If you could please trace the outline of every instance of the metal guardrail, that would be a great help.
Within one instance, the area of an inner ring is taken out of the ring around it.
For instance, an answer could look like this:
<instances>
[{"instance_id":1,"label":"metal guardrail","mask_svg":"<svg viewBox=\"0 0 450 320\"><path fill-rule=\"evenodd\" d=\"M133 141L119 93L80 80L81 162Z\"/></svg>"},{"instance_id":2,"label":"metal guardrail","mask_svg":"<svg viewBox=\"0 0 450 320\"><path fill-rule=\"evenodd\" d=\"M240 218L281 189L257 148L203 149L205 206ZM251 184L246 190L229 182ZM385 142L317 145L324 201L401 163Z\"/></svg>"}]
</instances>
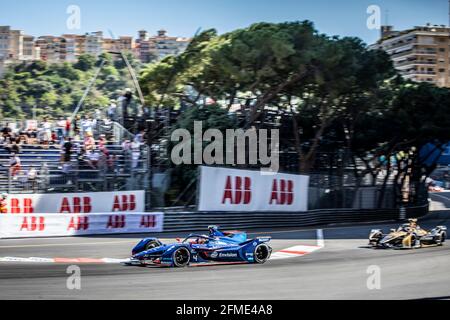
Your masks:
<instances>
[{"instance_id":1,"label":"metal guardrail","mask_svg":"<svg viewBox=\"0 0 450 320\"><path fill-rule=\"evenodd\" d=\"M316 210L305 212L290 213L286 212L197 212L165 212L164 225L164 232L171 232L204 230L207 225L215 224L220 226L225 229L242 229L265 228L288 227L301 227L342 223L373 222L381 221L400 220L400 212L398 208L396 209L338 209ZM406 218L426 216L429 204L425 204L421 206L411 207L406 207Z\"/></svg>"}]
</instances>

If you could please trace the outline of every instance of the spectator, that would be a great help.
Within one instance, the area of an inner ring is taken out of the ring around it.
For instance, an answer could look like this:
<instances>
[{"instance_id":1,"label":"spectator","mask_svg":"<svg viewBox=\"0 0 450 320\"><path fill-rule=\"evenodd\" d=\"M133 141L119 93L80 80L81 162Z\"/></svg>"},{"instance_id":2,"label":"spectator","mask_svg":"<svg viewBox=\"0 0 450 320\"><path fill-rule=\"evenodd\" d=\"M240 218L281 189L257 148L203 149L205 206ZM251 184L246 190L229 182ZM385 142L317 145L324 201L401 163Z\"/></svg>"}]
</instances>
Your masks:
<instances>
[{"instance_id":1,"label":"spectator","mask_svg":"<svg viewBox=\"0 0 450 320\"><path fill-rule=\"evenodd\" d=\"M87 117L88 116L83 116L83 119L81 121L81 126L82 134L83 138L86 137L87 133L92 131L91 127L92 125Z\"/></svg>"},{"instance_id":2,"label":"spectator","mask_svg":"<svg viewBox=\"0 0 450 320\"><path fill-rule=\"evenodd\" d=\"M138 166L141 153L140 148L141 144L139 142L135 141L132 142L134 143L131 143L132 164L132 169L136 169Z\"/></svg>"},{"instance_id":3,"label":"spectator","mask_svg":"<svg viewBox=\"0 0 450 320\"><path fill-rule=\"evenodd\" d=\"M31 129L28 129L26 133L27 139L27 144L37 144L37 131L30 128Z\"/></svg>"},{"instance_id":4,"label":"spectator","mask_svg":"<svg viewBox=\"0 0 450 320\"><path fill-rule=\"evenodd\" d=\"M131 149L131 144L130 140L125 140L122 144L122 150L124 153L128 153Z\"/></svg>"},{"instance_id":5,"label":"spectator","mask_svg":"<svg viewBox=\"0 0 450 320\"><path fill-rule=\"evenodd\" d=\"M52 133L52 125L50 121L46 118L44 118L44 123L43 121L42 128L43 128L47 138L47 142L48 141L51 139Z\"/></svg>"},{"instance_id":6,"label":"spectator","mask_svg":"<svg viewBox=\"0 0 450 320\"><path fill-rule=\"evenodd\" d=\"M10 127L9 126L5 126L2 130L1 133L2 131L2 135L5 139L5 140L9 137L11 136L12 131Z\"/></svg>"},{"instance_id":7,"label":"spectator","mask_svg":"<svg viewBox=\"0 0 450 320\"><path fill-rule=\"evenodd\" d=\"M4 149L8 151L8 152L13 154L17 154L21 152L21 148L20 147L16 142L17 141L11 141L13 142Z\"/></svg>"},{"instance_id":8,"label":"spectator","mask_svg":"<svg viewBox=\"0 0 450 320\"><path fill-rule=\"evenodd\" d=\"M70 136L71 124L71 119L72 118L68 117L65 122L64 130L64 134L66 137Z\"/></svg>"},{"instance_id":9,"label":"spectator","mask_svg":"<svg viewBox=\"0 0 450 320\"><path fill-rule=\"evenodd\" d=\"M119 99L119 103L121 104L122 112L122 118L124 122L128 118L129 112L128 114L128 109L131 103L133 94L130 88L127 88L124 93Z\"/></svg>"},{"instance_id":10,"label":"spectator","mask_svg":"<svg viewBox=\"0 0 450 320\"><path fill-rule=\"evenodd\" d=\"M61 141L62 139L65 135L66 120L62 117L59 120L58 119L56 131L57 139Z\"/></svg>"},{"instance_id":11,"label":"spectator","mask_svg":"<svg viewBox=\"0 0 450 320\"><path fill-rule=\"evenodd\" d=\"M65 142L63 145L63 152L64 150L63 157L63 162L66 163L71 161L72 150L73 146L72 142L72 138L68 137L65 137Z\"/></svg>"},{"instance_id":12,"label":"spectator","mask_svg":"<svg viewBox=\"0 0 450 320\"><path fill-rule=\"evenodd\" d=\"M79 129L75 129L77 130L74 130L74 140L77 141L81 141L81 135Z\"/></svg>"},{"instance_id":13,"label":"spectator","mask_svg":"<svg viewBox=\"0 0 450 320\"><path fill-rule=\"evenodd\" d=\"M38 171L33 167L32 166L28 172L28 181L30 181L31 187L34 191L35 190L37 185L37 181Z\"/></svg>"},{"instance_id":14,"label":"spectator","mask_svg":"<svg viewBox=\"0 0 450 320\"><path fill-rule=\"evenodd\" d=\"M0 197L0 214L4 214L8 213L7 206L7 199L8 195L6 193L2 193Z\"/></svg>"},{"instance_id":15,"label":"spectator","mask_svg":"<svg viewBox=\"0 0 450 320\"><path fill-rule=\"evenodd\" d=\"M53 132L52 130L51 137L51 142L52 144L56 144L56 143L58 140L58 136L55 130Z\"/></svg>"},{"instance_id":16,"label":"spectator","mask_svg":"<svg viewBox=\"0 0 450 320\"><path fill-rule=\"evenodd\" d=\"M21 161L19 157L14 153L13 153L11 158L10 161L10 173L13 178L15 178L16 174L21 170Z\"/></svg>"},{"instance_id":17,"label":"spectator","mask_svg":"<svg viewBox=\"0 0 450 320\"><path fill-rule=\"evenodd\" d=\"M93 169L97 169L98 167L98 163L100 159L100 154L97 152L88 152L86 156L86 161L90 168L91 167Z\"/></svg>"},{"instance_id":18,"label":"spectator","mask_svg":"<svg viewBox=\"0 0 450 320\"><path fill-rule=\"evenodd\" d=\"M122 150L124 158L124 165L125 171L128 171L130 167L130 163L129 163L131 156L131 144L130 140L125 140L122 144Z\"/></svg>"},{"instance_id":19,"label":"spectator","mask_svg":"<svg viewBox=\"0 0 450 320\"><path fill-rule=\"evenodd\" d=\"M134 141L139 143L142 144L145 142L144 137L145 132L146 131L142 130L137 134L136 135L134 139Z\"/></svg>"},{"instance_id":20,"label":"spectator","mask_svg":"<svg viewBox=\"0 0 450 320\"><path fill-rule=\"evenodd\" d=\"M101 150L105 148L106 148L107 140L106 141L106 137L103 133L102 135L100 135L98 142L99 149Z\"/></svg>"},{"instance_id":21,"label":"spectator","mask_svg":"<svg viewBox=\"0 0 450 320\"><path fill-rule=\"evenodd\" d=\"M73 121L73 127L74 133L76 133L80 134L80 116L77 115Z\"/></svg>"},{"instance_id":22,"label":"spectator","mask_svg":"<svg viewBox=\"0 0 450 320\"><path fill-rule=\"evenodd\" d=\"M94 118L95 119L99 120L103 118L102 112L98 109L95 109Z\"/></svg>"},{"instance_id":23,"label":"spectator","mask_svg":"<svg viewBox=\"0 0 450 320\"><path fill-rule=\"evenodd\" d=\"M116 117L117 111L117 105L115 103L111 103L108 109L107 114L110 120L114 122L118 121L117 120L117 115Z\"/></svg>"},{"instance_id":24,"label":"spectator","mask_svg":"<svg viewBox=\"0 0 450 320\"><path fill-rule=\"evenodd\" d=\"M85 137L84 142L84 148L86 152L89 152L95 150L95 140L94 140L92 132L88 132Z\"/></svg>"},{"instance_id":25,"label":"spectator","mask_svg":"<svg viewBox=\"0 0 450 320\"><path fill-rule=\"evenodd\" d=\"M109 172L116 174L120 173L119 172L119 169L117 160L117 156L115 154L111 154L113 155L110 155L107 162L108 166Z\"/></svg>"},{"instance_id":26,"label":"spectator","mask_svg":"<svg viewBox=\"0 0 450 320\"><path fill-rule=\"evenodd\" d=\"M69 162L65 162L63 165L62 170L62 174L63 172L66 182L67 180L66 184L68 185L72 185L73 184L72 179L72 164Z\"/></svg>"}]
</instances>

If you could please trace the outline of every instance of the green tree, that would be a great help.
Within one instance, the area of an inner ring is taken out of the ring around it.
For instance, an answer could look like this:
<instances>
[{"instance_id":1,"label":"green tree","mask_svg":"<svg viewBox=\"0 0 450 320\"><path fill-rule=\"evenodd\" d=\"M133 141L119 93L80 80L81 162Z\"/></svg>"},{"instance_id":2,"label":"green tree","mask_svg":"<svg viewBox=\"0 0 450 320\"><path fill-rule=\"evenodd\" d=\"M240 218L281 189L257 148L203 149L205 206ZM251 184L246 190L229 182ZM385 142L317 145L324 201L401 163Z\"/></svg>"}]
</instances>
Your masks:
<instances>
[{"instance_id":1,"label":"green tree","mask_svg":"<svg viewBox=\"0 0 450 320\"><path fill-rule=\"evenodd\" d=\"M83 54L78 57L78 61L74 64L74 68L83 71L88 71L94 68L96 64L97 60L97 59L95 56L87 54Z\"/></svg>"}]
</instances>

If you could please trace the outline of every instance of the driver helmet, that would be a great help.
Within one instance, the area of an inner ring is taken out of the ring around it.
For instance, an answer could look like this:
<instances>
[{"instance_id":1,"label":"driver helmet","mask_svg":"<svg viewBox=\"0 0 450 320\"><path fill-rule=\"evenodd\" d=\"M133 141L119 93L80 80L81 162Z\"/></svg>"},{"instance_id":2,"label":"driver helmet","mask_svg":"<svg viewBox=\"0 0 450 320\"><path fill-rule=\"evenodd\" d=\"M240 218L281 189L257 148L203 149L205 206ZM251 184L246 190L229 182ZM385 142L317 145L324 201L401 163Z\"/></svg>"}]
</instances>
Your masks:
<instances>
[{"instance_id":1,"label":"driver helmet","mask_svg":"<svg viewBox=\"0 0 450 320\"><path fill-rule=\"evenodd\" d=\"M212 226L208 226L208 229L211 236L215 234L219 229L219 227L214 225L210 225Z\"/></svg>"},{"instance_id":2,"label":"driver helmet","mask_svg":"<svg viewBox=\"0 0 450 320\"><path fill-rule=\"evenodd\" d=\"M410 219L408 220L409 222L411 227L417 227L417 219Z\"/></svg>"},{"instance_id":3,"label":"driver helmet","mask_svg":"<svg viewBox=\"0 0 450 320\"><path fill-rule=\"evenodd\" d=\"M0 197L4 200L7 198L8 194L4 193L2 193Z\"/></svg>"}]
</instances>

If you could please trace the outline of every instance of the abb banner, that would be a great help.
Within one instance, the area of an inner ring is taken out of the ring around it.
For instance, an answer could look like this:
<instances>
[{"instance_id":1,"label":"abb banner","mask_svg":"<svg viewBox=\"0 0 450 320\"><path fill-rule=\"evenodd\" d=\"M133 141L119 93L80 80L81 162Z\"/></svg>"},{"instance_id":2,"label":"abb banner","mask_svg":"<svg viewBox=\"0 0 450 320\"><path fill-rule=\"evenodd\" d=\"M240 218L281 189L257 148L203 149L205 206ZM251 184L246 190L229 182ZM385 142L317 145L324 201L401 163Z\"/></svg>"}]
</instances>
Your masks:
<instances>
[{"instance_id":1,"label":"abb banner","mask_svg":"<svg viewBox=\"0 0 450 320\"><path fill-rule=\"evenodd\" d=\"M163 232L164 213L133 213L119 212L121 213L79 214L26 214L0 215L0 238L16 238L39 237L65 236L94 235L101 234Z\"/></svg>"},{"instance_id":2,"label":"abb banner","mask_svg":"<svg viewBox=\"0 0 450 320\"><path fill-rule=\"evenodd\" d=\"M223 168L209 167L202 166L201 171L199 201L199 211L206 211L307 211L308 193L309 177L301 175L285 174L278 173L270 175L264 175L259 171L240 170Z\"/></svg>"},{"instance_id":3,"label":"abb banner","mask_svg":"<svg viewBox=\"0 0 450 320\"><path fill-rule=\"evenodd\" d=\"M60 213L79 214L98 213L121 212L145 212L145 191L123 191L119 192L105 192L83 193L47 194L12 194L7 197L7 212L10 214L19 214L23 213L30 214L41 214Z\"/></svg>"}]
</instances>

